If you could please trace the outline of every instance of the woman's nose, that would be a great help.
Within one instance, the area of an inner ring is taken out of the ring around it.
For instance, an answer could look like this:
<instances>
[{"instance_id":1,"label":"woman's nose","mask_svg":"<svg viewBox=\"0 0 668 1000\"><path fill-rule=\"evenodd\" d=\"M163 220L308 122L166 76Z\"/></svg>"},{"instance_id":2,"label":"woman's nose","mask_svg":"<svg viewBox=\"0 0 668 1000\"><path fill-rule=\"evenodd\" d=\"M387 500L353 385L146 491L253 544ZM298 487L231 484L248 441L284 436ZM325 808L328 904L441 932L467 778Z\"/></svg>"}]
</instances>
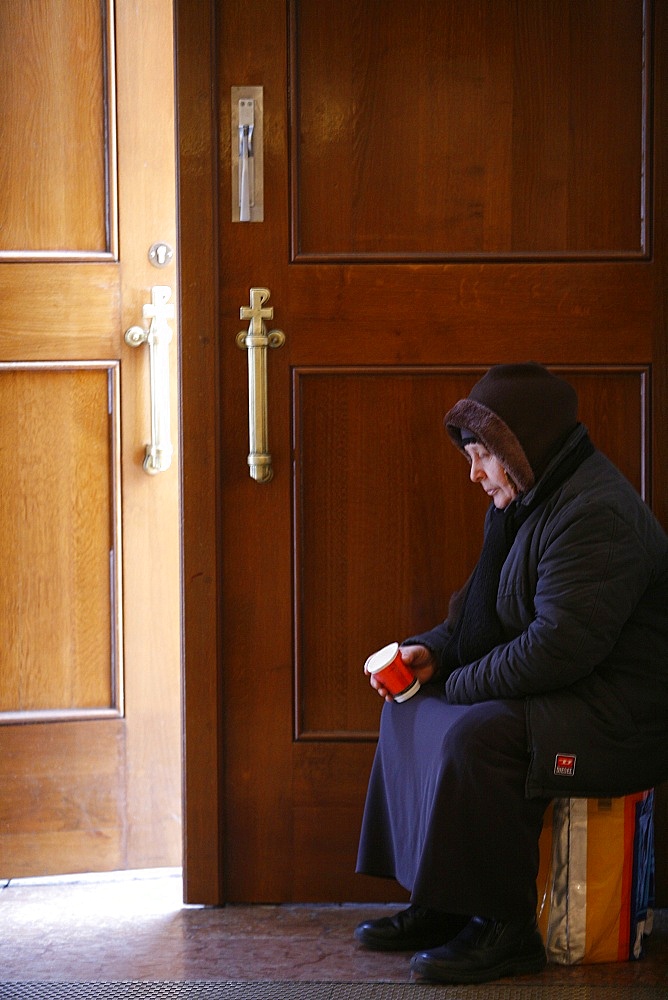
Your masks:
<instances>
[{"instance_id":1,"label":"woman's nose","mask_svg":"<svg viewBox=\"0 0 668 1000\"><path fill-rule=\"evenodd\" d=\"M484 475L481 464L477 458L473 457L471 462L470 475L470 480L473 482L478 482Z\"/></svg>"}]
</instances>

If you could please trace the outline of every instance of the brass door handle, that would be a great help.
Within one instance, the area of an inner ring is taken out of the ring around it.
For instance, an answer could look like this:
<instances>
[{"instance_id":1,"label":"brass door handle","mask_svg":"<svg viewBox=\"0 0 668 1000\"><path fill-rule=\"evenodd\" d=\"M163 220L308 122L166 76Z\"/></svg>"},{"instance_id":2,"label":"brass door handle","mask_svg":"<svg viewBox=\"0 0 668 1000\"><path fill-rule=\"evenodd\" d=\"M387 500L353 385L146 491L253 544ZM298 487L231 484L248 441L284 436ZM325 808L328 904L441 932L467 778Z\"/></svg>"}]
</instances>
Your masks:
<instances>
[{"instance_id":1,"label":"brass door handle","mask_svg":"<svg viewBox=\"0 0 668 1000\"><path fill-rule=\"evenodd\" d=\"M266 331L264 319L273 319L273 307L264 307L264 303L270 298L269 289L253 287L250 291L250 307L240 307L241 320L250 320L248 330L239 332L236 338L237 346L248 351L248 398L249 452L247 460L252 478L260 483L268 483L273 477L272 459L268 449L267 359L267 347L278 348L284 344L285 336L281 330Z\"/></svg>"},{"instance_id":2,"label":"brass door handle","mask_svg":"<svg viewBox=\"0 0 668 1000\"><path fill-rule=\"evenodd\" d=\"M152 286L151 291L151 302L143 306L143 317L150 320L148 331L140 326L132 326L125 333L125 342L134 348L146 342L149 348L151 441L146 446L143 468L148 474L153 475L168 469L171 463L173 451L170 433L170 400L169 345L172 339L172 331L167 320L175 317L175 306L169 302L172 293L170 286Z\"/></svg>"}]
</instances>

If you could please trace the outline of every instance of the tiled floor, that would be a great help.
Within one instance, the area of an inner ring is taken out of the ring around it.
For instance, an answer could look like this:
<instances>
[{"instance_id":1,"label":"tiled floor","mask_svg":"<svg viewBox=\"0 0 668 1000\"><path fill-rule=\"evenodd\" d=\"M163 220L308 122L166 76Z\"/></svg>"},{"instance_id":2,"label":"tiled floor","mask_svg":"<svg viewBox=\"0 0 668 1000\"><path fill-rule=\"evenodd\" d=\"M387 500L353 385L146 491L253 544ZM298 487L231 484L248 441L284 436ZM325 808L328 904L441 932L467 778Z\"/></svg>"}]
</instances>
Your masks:
<instances>
[{"instance_id":1,"label":"tiled floor","mask_svg":"<svg viewBox=\"0 0 668 1000\"><path fill-rule=\"evenodd\" d=\"M21 880L0 884L0 983L22 981L87 982L136 980L183 981L256 981L261 980L407 983L410 979L407 955L383 955L358 949L351 938L354 926L367 916L392 912L392 908L353 905L307 906L232 906L220 908L182 906L180 872L164 870L135 876L90 876L81 880ZM641 962L581 967L550 966L538 977L524 977L523 982L591 984L665 985L668 997L668 911L660 911Z\"/></svg>"}]
</instances>

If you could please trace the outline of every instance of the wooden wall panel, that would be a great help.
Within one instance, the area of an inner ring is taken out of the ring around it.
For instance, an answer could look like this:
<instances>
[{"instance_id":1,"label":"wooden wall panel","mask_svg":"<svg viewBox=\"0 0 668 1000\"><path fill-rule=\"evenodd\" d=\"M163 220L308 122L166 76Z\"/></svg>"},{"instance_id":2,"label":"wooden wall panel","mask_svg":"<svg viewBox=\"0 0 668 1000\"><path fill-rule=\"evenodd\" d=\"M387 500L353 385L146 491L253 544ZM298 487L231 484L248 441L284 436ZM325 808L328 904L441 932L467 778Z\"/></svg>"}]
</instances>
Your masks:
<instances>
[{"instance_id":1,"label":"wooden wall panel","mask_svg":"<svg viewBox=\"0 0 668 1000\"><path fill-rule=\"evenodd\" d=\"M12 95L12 101L4 101L0 124L0 258L108 256L115 253L115 165L112 0L23 0L0 3L0 93Z\"/></svg>"},{"instance_id":2,"label":"wooden wall panel","mask_svg":"<svg viewBox=\"0 0 668 1000\"><path fill-rule=\"evenodd\" d=\"M0 656L0 723L105 712L117 713L121 710L118 570L120 531L115 490L118 413L115 368L102 365L86 367L0 365L0 425L3 430L0 451L0 519L3 525L0 559L0 617L3 622L3 641Z\"/></svg>"},{"instance_id":3,"label":"wooden wall panel","mask_svg":"<svg viewBox=\"0 0 668 1000\"><path fill-rule=\"evenodd\" d=\"M650 27L644 0L616 0L612 17L608 0L541 0L470 0L463 6L459 0L387 0L358 6L351 17L347 3L332 0L325 19L319 0L293 0L291 5L292 253L295 259L320 260L562 257L637 257L648 253L645 182L650 134L646 69L649 64Z\"/></svg>"},{"instance_id":4,"label":"wooden wall panel","mask_svg":"<svg viewBox=\"0 0 668 1000\"><path fill-rule=\"evenodd\" d=\"M296 734L298 739L364 740L377 737L378 698L359 678L366 655L388 642L435 625L445 617L450 594L464 583L478 556L487 499L482 490L469 483L467 465L450 444L441 420L447 409L466 394L483 370L379 369L304 369L296 371L294 384L296 540ZM614 460L640 493L647 494L647 372L646 368L569 369L561 370L580 394L580 416L598 446Z\"/></svg>"}]
</instances>

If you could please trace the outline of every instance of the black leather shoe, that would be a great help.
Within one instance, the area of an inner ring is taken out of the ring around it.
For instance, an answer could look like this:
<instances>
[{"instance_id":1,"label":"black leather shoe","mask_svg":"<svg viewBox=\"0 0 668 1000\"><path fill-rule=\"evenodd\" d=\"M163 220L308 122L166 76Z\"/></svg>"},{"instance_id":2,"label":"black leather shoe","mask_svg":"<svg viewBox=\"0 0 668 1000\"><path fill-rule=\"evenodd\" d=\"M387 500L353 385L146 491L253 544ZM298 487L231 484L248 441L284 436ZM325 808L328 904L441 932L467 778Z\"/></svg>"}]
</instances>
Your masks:
<instances>
[{"instance_id":1,"label":"black leather shoe","mask_svg":"<svg viewBox=\"0 0 668 1000\"><path fill-rule=\"evenodd\" d=\"M468 922L469 918L431 910L414 905L392 916L368 921L359 924L354 933L355 939L366 948L378 951L397 951L430 948L447 941L459 933Z\"/></svg>"},{"instance_id":2,"label":"black leather shoe","mask_svg":"<svg viewBox=\"0 0 668 1000\"><path fill-rule=\"evenodd\" d=\"M425 979L454 984L481 983L511 975L519 975L540 972L547 963L543 942L535 920L504 923L474 916L461 932L445 945L414 955L411 964L412 972Z\"/></svg>"}]
</instances>

